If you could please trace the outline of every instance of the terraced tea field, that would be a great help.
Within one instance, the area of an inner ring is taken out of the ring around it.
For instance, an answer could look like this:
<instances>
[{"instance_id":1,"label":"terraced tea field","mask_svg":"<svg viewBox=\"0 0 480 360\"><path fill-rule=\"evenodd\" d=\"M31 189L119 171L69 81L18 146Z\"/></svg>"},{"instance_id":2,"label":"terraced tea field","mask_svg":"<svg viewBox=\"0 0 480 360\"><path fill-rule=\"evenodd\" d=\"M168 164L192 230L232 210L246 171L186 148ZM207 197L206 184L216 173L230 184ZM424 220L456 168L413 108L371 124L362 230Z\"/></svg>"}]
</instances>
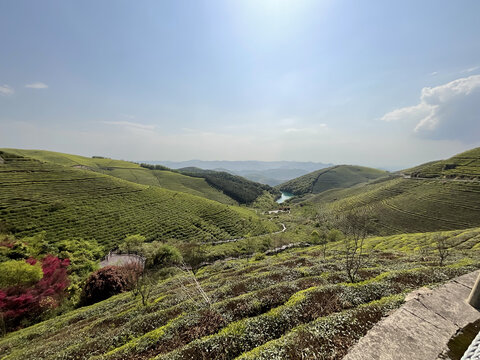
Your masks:
<instances>
[{"instance_id":1,"label":"terraced tea field","mask_svg":"<svg viewBox=\"0 0 480 360\"><path fill-rule=\"evenodd\" d=\"M305 204L311 204L318 211L336 212L354 209L365 209L374 219L378 233L383 234L459 229L480 226L480 182L463 182L433 179L432 180L395 178L390 180L359 186L343 190L328 191L306 200Z\"/></svg>"},{"instance_id":2,"label":"terraced tea field","mask_svg":"<svg viewBox=\"0 0 480 360\"><path fill-rule=\"evenodd\" d=\"M339 251L340 243L330 243L324 260L320 246L294 250L257 260L249 259L224 261L202 268L196 276L212 303L208 307L190 279L182 272L157 284L154 289L151 303L145 307L129 293L120 294L95 305L78 309L58 317L10 334L0 340L0 352L4 359L262 359L341 358L352 344L392 309L400 305L407 291L426 285L439 283L479 268L480 233L478 229L442 233L448 237L452 255L444 267L435 266L435 253L430 253L426 259L419 256L418 244L434 246L435 233L398 235L385 238L371 238L367 240L367 255L364 266L360 271L360 283L348 283Z\"/></svg>"},{"instance_id":3,"label":"terraced tea field","mask_svg":"<svg viewBox=\"0 0 480 360\"><path fill-rule=\"evenodd\" d=\"M427 178L435 178L444 177L449 178L472 179L480 180L480 148L476 148L454 156L447 160L437 161L415 167L404 171L405 174L409 174L414 177Z\"/></svg>"},{"instance_id":4,"label":"terraced tea field","mask_svg":"<svg viewBox=\"0 0 480 360\"><path fill-rule=\"evenodd\" d=\"M237 202L217 189L209 185L204 179L188 176L170 171L152 170L142 167L138 164L126 161L100 158L89 158L81 156L55 152L40 150L6 149L0 149L8 153L68 167L94 171L100 173L112 176L139 184L159 187L170 190L199 196L226 204L231 205L237 205Z\"/></svg>"},{"instance_id":5,"label":"terraced tea field","mask_svg":"<svg viewBox=\"0 0 480 360\"><path fill-rule=\"evenodd\" d=\"M0 165L0 225L4 231L11 232L20 237L28 236L45 230L48 241L57 241L74 238L95 239L101 244L111 248L128 234L140 233L150 240L201 241L223 240L243 236L247 234L256 235L279 230L278 224L262 219L251 210L234 206L230 206L189 194L167 190L154 186L141 185L91 171L42 162L32 159L1 153L5 163Z\"/></svg>"}]
</instances>

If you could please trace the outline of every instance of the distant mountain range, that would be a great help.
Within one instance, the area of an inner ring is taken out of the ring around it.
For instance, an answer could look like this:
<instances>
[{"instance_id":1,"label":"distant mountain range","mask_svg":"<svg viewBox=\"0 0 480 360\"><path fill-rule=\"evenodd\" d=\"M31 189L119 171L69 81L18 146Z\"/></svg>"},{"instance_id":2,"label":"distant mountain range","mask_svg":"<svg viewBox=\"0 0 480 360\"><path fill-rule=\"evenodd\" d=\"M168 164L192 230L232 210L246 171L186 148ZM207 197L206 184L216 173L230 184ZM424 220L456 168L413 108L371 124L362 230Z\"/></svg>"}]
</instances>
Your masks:
<instances>
[{"instance_id":1,"label":"distant mountain range","mask_svg":"<svg viewBox=\"0 0 480 360\"><path fill-rule=\"evenodd\" d=\"M253 181L274 186L317 170L332 166L332 164L328 164L312 162L280 161L272 161L268 162L260 161L212 161L190 160L188 161L175 162L171 161L141 161L150 164L158 164L166 166L173 169L179 169L189 167L194 167L209 170L224 171L232 174L241 176Z\"/></svg>"}]
</instances>

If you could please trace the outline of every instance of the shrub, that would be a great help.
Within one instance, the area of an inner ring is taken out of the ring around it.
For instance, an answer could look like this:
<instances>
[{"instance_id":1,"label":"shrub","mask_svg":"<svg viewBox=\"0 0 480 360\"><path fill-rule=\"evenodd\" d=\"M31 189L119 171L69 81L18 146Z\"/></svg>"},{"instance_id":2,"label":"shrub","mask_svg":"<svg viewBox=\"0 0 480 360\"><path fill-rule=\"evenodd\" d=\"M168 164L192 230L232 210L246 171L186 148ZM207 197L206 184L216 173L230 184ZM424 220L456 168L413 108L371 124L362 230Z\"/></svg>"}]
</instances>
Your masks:
<instances>
[{"instance_id":1,"label":"shrub","mask_svg":"<svg viewBox=\"0 0 480 360\"><path fill-rule=\"evenodd\" d=\"M144 236L137 234L135 235L128 235L119 246L120 251L126 253L135 253L141 251L142 246L144 243L146 239Z\"/></svg>"},{"instance_id":2,"label":"shrub","mask_svg":"<svg viewBox=\"0 0 480 360\"><path fill-rule=\"evenodd\" d=\"M33 284L37 282L42 278L43 274L40 264L32 264L22 260L11 260L1 263L0 264L0 288L6 288L16 286L28 286Z\"/></svg>"},{"instance_id":3,"label":"shrub","mask_svg":"<svg viewBox=\"0 0 480 360\"><path fill-rule=\"evenodd\" d=\"M179 250L171 245L163 244L156 242L151 242L143 245L143 252L147 258L146 265L149 268L154 268L171 266L182 262L182 256Z\"/></svg>"},{"instance_id":4,"label":"shrub","mask_svg":"<svg viewBox=\"0 0 480 360\"><path fill-rule=\"evenodd\" d=\"M138 271L136 269L128 267L111 266L107 266L100 269L91 274L87 280L82 292L81 301L81 305L89 305L106 299L112 296L131 289L135 280L135 276L131 273Z\"/></svg>"},{"instance_id":5,"label":"shrub","mask_svg":"<svg viewBox=\"0 0 480 360\"><path fill-rule=\"evenodd\" d=\"M62 260L52 255L47 255L42 261L42 267L43 277L33 285L31 283L29 288L27 284L39 277L35 270L27 276L23 275L19 277L23 280L27 279L28 283L18 284L0 290L0 311L3 315L7 330L11 330L20 326L29 324L47 310L57 307L63 298L65 289L69 283L67 275L67 268L69 265L69 259ZM28 266L32 268L36 267L36 259L29 259L24 268Z\"/></svg>"}]
</instances>

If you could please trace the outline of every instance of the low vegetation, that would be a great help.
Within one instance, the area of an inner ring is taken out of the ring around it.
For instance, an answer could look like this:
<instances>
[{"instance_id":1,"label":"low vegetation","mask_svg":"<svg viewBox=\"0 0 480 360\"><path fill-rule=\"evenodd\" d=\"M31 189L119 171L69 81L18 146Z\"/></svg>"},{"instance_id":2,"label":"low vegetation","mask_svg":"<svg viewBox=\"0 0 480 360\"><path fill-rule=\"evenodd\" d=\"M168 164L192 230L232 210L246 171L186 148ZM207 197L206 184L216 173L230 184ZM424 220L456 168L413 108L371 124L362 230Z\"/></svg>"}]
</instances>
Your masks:
<instances>
[{"instance_id":1,"label":"low vegetation","mask_svg":"<svg viewBox=\"0 0 480 360\"><path fill-rule=\"evenodd\" d=\"M433 286L480 268L479 186L470 157L476 151L447 160L468 172L468 177L397 175L355 167L333 167L296 182L298 194L283 212L267 212L278 207L275 203L277 192L241 181L240 189L251 189L245 194L235 186L239 179L228 174L190 169L190 175L176 174L216 185L237 201L250 204L251 208L233 206L184 193L124 180L83 168L72 168L69 157L61 164L2 152L4 163L0 165L0 182L4 191L0 192L1 232L10 234L0 236L0 328L5 335L0 340L1 359L90 359L94 360L137 359L341 359L356 341L389 312L402 304L405 294L421 286ZM117 253L136 254L135 261L98 268L98 258L114 248ZM82 166L98 166L114 160L95 157ZM166 169L145 167L141 171L169 173ZM333 178L342 180L333 185Z\"/></svg>"},{"instance_id":2,"label":"low vegetation","mask_svg":"<svg viewBox=\"0 0 480 360\"><path fill-rule=\"evenodd\" d=\"M173 268L172 276L157 281L152 288L146 305L132 292L125 292L93 305L78 309L28 328L9 334L0 341L0 350L7 359L33 358L38 359L86 358L99 359L181 359L204 358L233 359L238 357L248 359L297 359L302 357L341 358L351 345L390 310L399 306L406 292L419 287L443 282L451 278L480 268L478 260L480 233L478 229L437 233L405 234L386 237L367 237L364 242L363 262L354 283L350 281L343 262L344 240L328 242L325 259L322 245L290 250L277 255L225 261L202 267L195 274L197 285L185 271ZM436 247L438 235L447 239L450 255L440 267Z\"/></svg>"}]
</instances>

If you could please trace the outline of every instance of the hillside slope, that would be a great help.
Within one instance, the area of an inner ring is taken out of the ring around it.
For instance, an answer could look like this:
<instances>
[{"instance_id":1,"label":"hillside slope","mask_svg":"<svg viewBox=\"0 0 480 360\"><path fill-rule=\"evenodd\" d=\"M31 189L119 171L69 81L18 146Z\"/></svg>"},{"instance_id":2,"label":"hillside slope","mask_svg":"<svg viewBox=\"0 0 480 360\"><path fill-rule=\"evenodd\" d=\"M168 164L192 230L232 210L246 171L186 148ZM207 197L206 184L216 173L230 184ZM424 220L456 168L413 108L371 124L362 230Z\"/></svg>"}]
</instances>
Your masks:
<instances>
[{"instance_id":1,"label":"hillside slope","mask_svg":"<svg viewBox=\"0 0 480 360\"><path fill-rule=\"evenodd\" d=\"M185 175L202 178L206 180L208 184L218 189L235 200L242 204L251 204L266 191L270 192L274 195L280 195L279 191L274 189L269 186L248 180L242 177L225 172L219 171L208 170L192 167L188 167L186 168L178 169L178 171Z\"/></svg>"},{"instance_id":2,"label":"hillside slope","mask_svg":"<svg viewBox=\"0 0 480 360\"><path fill-rule=\"evenodd\" d=\"M157 186L174 191L184 192L220 202L226 204L234 205L238 203L220 190L209 185L204 179L183 175L176 172L165 170L154 170L143 167L136 163L120 160L116 160L104 158L90 158L81 156L49 151L39 150L7 149L0 149L9 153L72 168L78 168L97 172L144 185Z\"/></svg>"},{"instance_id":3,"label":"hillside slope","mask_svg":"<svg viewBox=\"0 0 480 360\"><path fill-rule=\"evenodd\" d=\"M403 174L411 174L411 177L401 176L379 179L370 183L360 185L347 189L330 190L306 199L303 205L312 205L316 212L330 214L351 210L366 210L375 222L377 232L383 234L461 229L480 226L480 181L476 180L480 178L480 149L473 149L444 161L432 162L402 171ZM444 166L455 164L456 166Z\"/></svg>"},{"instance_id":4,"label":"hillside slope","mask_svg":"<svg viewBox=\"0 0 480 360\"><path fill-rule=\"evenodd\" d=\"M388 180L347 189L327 191L309 199L304 203L313 205L317 212L333 213L351 210L366 210L374 221L378 233L383 234L461 229L480 225L480 182L464 182L456 181L395 178Z\"/></svg>"},{"instance_id":5,"label":"hillside slope","mask_svg":"<svg viewBox=\"0 0 480 360\"><path fill-rule=\"evenodd\" d=\"M93 239L111 248L128 234L140 233L151 240L201 241L218 240L233 238L248 234L257 234L271 231L277 228L272 222L262 220L253 211L223 204L200 197L151 186L140 185L97 172L63 166L11 154L1 151L0 156L4 161L0 165L0 227L19 236L27 236L45 230L48 240L53 241L76 238Z\"/></svg>"},{"instance_id":6,"label":"hillside slope","mask_svg":"<svg viewBox=\"0 0 480 360\"><path fill-rule=\"evenodd\" d=\"M301 195L309 193L317 194L330 189L339 188L347 188L357 184L380 178L388 175L388 173L382 170L358 166L344 165L340 165L318 170L279 185L275 188L297 195Z\"/></svg>"},{"instance_id":7,"label":"hillside slope","mask_svg":"<svg viewBox=\"0 0 480 360\"><path fill-rule=\"evenodd\" d=\"M193 282L183 273L178 273L172 278L160 282L153 288L150 305L144 306L129 293L120 294L97 304L79 309L7 335L0 340L0 352L5 360L24 359L100 359L104 360L155 359L159 360L224 359L340 359L357 340L392 309L400 306L405 292L425 285L444 282L459 275L471 272L480 267L478 259L480 239L480 228L441 234L447 237L452 250L447 266L439 267L433 262L423 262L417 250L419 244L434 246L436 233L401 235L385 238L370 238L366 242L368 261L359 273L359 283L348 284L342 260L336 253L343 243L329 243L327 251L327 259L323 259L321 246L294 250L256 260L232 260L203 267L196 276L211 302L207 307Z\"/></svg>"},{"instance_id":8,"label":"hillside slope","mask_svg":"<svg viewBox=\"0 0 480 360\"><path fill-rule=\"evenodd\" d=\"M469 179L473 179L480 180L480 148L476 148L456 155L446 160L431 162L409 169L403 171L404 174L419 178L446 178Z\"/></svg>"}]
</instances>

